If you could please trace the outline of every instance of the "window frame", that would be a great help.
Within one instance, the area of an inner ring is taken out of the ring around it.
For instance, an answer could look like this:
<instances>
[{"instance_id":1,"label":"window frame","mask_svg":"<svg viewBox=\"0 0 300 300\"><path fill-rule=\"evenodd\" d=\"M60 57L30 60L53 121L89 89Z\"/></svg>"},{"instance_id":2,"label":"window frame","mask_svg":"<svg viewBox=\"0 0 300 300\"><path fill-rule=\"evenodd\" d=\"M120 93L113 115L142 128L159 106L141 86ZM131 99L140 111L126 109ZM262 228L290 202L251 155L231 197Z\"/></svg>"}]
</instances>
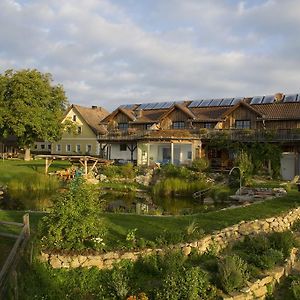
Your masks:
<instances>
[{"instance_id":1,"label":"window frame","mask_svg":"<svg viewBox=\"0 0 300 300\"><path fill-rule=\"evenodd\" d=\"M120 144L120 152L128 151L127 150L127 144Z\"/></svg>"},{"instance_id":2,"label":"window frame","mask_svg":"<svg viewBox=\"0 0 300 300\"><path fill-rule=\"evenodd\" d=\"M172 124L172 128L175 129L184 129L186 128L185 121L173 121Z\"/></svg>"},{"instance_id":3,"label":"window frame","mask_svg":"<svg viewBox=\"0 0 300 300\"><path fill-rule=\"evenodd\" d=\"M71 152L72 148L71 149L71 144L66 144L66 152Z\"/></svg>"},{"instance_id":4,"label":"window frame","mask_svg":"<svg viewBox=\"0 0 300 300\"><path fill-rule=\"evenodd\" d=\"M124 131L128 130L129 126L129 123L120 122L122 123L118 123L118 129L122 131Z\"/></svg>"},{"instance_id":5,"label":"window frame","mask_svg":"<svg viewBox=\"0 0 300 300\"><path fill-rule=\"evenodd\" d=\"M242 119L244 120L235 120L235 129L251 129L251 120L247 119Z\"/></svg>"}]
</instances>

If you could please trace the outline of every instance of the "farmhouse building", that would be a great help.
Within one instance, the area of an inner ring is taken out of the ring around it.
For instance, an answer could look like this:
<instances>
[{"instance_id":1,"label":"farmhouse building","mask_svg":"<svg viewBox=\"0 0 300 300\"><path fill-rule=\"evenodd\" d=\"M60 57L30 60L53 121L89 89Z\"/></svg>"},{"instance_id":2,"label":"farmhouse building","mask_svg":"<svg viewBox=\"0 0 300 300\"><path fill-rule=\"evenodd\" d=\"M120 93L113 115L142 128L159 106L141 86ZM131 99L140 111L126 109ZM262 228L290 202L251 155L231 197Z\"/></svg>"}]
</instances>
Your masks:
<instances>
[{"instance_id":1,"label":"farmhouse building","mask_svg":"<svg viewBox=\"0 0 300 300\"><path fill-rule=\"evenodd\" d=\"M237 141L250 144L254 142L278 144L282 149L281 170L282 176L286 179L293 178L295 174L299 174L300 132L300 94L286 95L279 93L271 96L248 97L213 99L205 99L194 101L151 103L122 105L102 119L99 123L98 137L100 154L105 158L110 159L136 162L139 165L149 165L156 163L188 164L194 159L206 156L210 159L212 167L217 168L229 169L232 165L235 153L226 146L226 141ZM225 141L223 147L208 147L212 140L216 142Z\"/></svg>"},{"instance_id":2,"label":"farmhouse building","mask_svg":"<svg viewBox=\"0 0 300 300\"><path fill-rule=\"evenodd\" d=\"M104 108L100 107L94 106L90 108L77 105L71 105L67 111L64 118L62 122L65 126L65 130L62 137L59 141L53 143L51 147L51 154L68 155L89 155L96 156L100 155L99 144L97 141L97 136L101 128L100 121L109 114Z\"/></svg>"}]
</instances>

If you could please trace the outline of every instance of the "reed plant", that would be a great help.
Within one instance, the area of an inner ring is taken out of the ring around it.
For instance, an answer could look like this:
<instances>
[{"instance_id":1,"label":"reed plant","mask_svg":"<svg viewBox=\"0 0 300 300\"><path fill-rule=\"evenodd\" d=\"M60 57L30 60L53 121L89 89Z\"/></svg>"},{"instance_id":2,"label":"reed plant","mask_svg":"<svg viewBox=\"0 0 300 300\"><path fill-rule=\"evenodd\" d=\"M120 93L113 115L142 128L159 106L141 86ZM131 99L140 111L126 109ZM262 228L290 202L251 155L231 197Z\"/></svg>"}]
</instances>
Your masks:
<instances>
[{"instance_id":1,"label":"reed plant","mask_svg":"<svg viewBox=\"0 0 300 300\"><path fill-rule=\"evenodd\" d=\"M175 194L186 195L194 193L194 192L208 188L209 184L203 180L194 181L190 182L184 179L178 178L168 178L156 184L153 188L153 194L155 195L168 196L174 196Z\"/></svg>"}]
</instances>

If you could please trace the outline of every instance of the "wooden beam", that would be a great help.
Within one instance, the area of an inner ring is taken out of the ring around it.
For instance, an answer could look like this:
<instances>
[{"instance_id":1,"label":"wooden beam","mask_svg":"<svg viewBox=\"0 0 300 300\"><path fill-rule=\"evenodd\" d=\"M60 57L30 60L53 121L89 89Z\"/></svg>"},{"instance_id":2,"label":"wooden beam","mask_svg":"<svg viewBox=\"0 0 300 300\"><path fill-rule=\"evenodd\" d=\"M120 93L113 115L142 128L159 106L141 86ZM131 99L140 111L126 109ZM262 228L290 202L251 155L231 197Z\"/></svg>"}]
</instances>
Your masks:
<instances>
[{"instance_id":1,"label":"wooden beam","mask_svg":"<svg viewBox=\"0 0 300 300\"><path fill-rule=\"evenodd\" d=\"M98 161L97 159L91 168L90 171L94 171L93 170L96 166L98 162Z\"/></svg>"}]
</instances>

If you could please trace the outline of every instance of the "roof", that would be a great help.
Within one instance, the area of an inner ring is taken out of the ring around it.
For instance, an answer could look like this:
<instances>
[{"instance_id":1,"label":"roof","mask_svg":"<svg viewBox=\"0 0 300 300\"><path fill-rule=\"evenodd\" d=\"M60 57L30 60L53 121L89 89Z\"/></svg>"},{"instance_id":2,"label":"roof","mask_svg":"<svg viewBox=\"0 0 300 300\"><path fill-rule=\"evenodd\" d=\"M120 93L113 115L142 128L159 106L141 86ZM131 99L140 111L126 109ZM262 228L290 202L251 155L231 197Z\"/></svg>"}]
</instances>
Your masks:
<instances>
[{"instance_id":1,"label":"roof","mask_svg":"<svg viewBox=\"0 0 300 300\"><path fill-rule=\"evenodd\" d=\"M101 126L100 122L110 113L108 111L101 107L94 107L90 108L77 105L72 105L70 109L68 111L72 108L74 108L81 116L93 131L97 134L100 129L101 131Z\"/></svg>"},{"instance_id":2,"label":"roof","mask_svg":"<svg viewBox=\"0 0 300 300\"><path fill-rule=\"evenodd\" d=\"M253 105L252 107L254 108L262 114L264 119L277 120L296 119L300 119L300 102L288 103L279 102L279 103L266 104L262 105Z\"/></svg>"}]
</instances>

